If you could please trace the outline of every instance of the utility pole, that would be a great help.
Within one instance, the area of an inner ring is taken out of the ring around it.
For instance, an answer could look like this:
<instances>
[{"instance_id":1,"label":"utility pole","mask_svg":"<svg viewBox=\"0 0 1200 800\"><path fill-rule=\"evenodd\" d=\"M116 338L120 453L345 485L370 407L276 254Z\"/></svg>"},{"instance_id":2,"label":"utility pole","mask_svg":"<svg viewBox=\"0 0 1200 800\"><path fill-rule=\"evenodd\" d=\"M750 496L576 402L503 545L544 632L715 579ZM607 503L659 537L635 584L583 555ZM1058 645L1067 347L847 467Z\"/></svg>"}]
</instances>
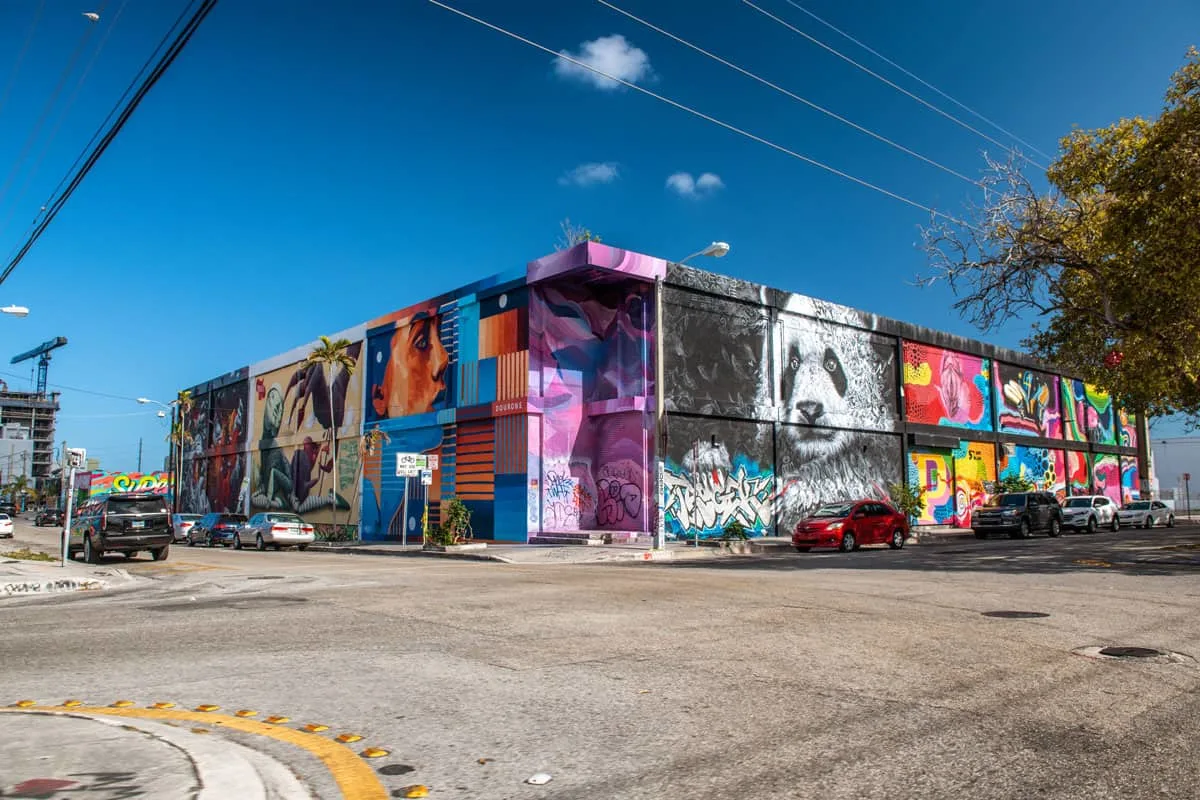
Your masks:
<instances>
[{"instance_id":1,"label":"utility pole","mask_svg":"<svg viewBox=\"0 0 1200 800\"><path fill-rule=\"evenodd\" d=\"M137 468L137 472L141 474L142 468L142 462L143 442L142 437L139 437L138 455Z\"/></svg>"},{"instance_id":2,"label":"utility pole","mask_svg":"<svg viewBox=\"0 0 1200 800\"><path fill-rule=\"evenodd\" d=\"M60 465L60 492L57 505L57 509L64 509L66 504L66 492L71 491L67 481L67 468L66 464L67 444L66 440L63 440L61 448L59 461Z\"/></svg>"}]
</instances>

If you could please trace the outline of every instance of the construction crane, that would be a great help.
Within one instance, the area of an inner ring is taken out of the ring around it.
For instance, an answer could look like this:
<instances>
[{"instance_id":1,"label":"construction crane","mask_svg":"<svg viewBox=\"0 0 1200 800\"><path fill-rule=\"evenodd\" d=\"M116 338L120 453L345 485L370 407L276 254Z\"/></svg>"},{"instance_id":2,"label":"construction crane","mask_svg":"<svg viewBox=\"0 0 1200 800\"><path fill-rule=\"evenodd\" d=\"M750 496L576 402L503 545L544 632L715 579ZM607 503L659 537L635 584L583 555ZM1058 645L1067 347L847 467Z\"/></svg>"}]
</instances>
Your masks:
<instances>
[{"instance_id":1,"label":"construction crane","mask_svg":"<svg viewBox=\"0 0 1200 800\"><path fill-rule=\"evenodd\" d=\"M68 343L66 337L59 336L42 344L35 348L12 358L10 363L14 364L40 356L38 361L37 384L37 394L42 395L46 394L48 368L51 358L50 353L57 348L64 346Z\"/></svg>"}]
</instances>

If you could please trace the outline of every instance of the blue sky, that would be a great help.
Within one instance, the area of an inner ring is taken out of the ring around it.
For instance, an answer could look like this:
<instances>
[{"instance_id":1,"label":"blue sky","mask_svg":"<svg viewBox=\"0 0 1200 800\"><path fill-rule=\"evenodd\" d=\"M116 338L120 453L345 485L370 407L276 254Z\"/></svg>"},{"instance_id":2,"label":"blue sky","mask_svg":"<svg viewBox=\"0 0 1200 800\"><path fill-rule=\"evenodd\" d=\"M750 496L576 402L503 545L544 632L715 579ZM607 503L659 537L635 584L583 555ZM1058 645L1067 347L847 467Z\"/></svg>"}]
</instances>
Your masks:
<instances>
[{"instance_id":1,"label":"blue sky","mask_svg":"<svg viewBox=\"0 0 1200 800\"><path fill-rule=\"evenodd\" d=\"M30 365L7 365L8 358L56 335L70 338L51 364L50 382L64 387L58 438L89 448L107 469L134 469L139 436L145 439L144 469L162 465L166 425L128 398L144 395L166 401L184 387L551 251L563 217L587 226L614 245L677 259L718 238L734 245L728 258L704 266L933 327L977 335L953 313L946 288L920 289L908 283L925 265L915 245L926 214L624 88L613 90L556 69L553 58L421 1L327 3L222 2L18 269L0 288L0 304L28 305L29 318L0 317L0 376L14 388L29 387ZM970 3L807 0L800 3L1048 153L1072 126L1094 127L1128 115L1157 113L1167 80L1200 29L1200 6L1192 0L1159 0L1132 11L1127 2L980 0ZM652 90L927 205L955 213L971 192L970 185L837 123L589 0L503 3L455 0L451 4L559 50L599 57ZM185 3L179 0L109 0L86 5L49 0L0 118L0 253L19 245L33 216ZM736 0L705 3L623 0L614 4L962 173L977 175L989 143L869 77ZM781 0L755 2L913 91L922 88ZM7 82L37 4L30 0L0 6L0 80ZM89 25L90 36L36 137L35 126ZM1026 323L987 337L1014 346L1029 329ZM76 82L107 32L79 93Z\"/></svg>"}]
</instances>

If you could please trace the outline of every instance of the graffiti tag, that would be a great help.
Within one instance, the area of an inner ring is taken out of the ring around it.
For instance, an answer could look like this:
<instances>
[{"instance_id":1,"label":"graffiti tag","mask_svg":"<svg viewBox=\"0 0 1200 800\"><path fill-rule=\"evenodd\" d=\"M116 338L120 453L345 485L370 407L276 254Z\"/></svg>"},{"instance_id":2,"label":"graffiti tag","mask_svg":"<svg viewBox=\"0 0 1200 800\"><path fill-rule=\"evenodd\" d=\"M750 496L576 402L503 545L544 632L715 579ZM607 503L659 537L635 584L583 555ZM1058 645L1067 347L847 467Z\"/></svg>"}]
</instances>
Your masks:
<instances>
[{"instance_id":1,"label":"graffiti tag","mask_svg":"<svg viewBox=\"0 0 1200 800\"><path fill-rule=\"evenodd\" d=\"M665 509L666 522L675 534L709 536L720 535L729 523L737 521L749 529L762 531L770 526L774 496L774 476L769 473L756 476L749 475L744 466L738 466L734 472L714 470L699 474L694 478L667 470L664 475Z\"/></svg>"}]
</instances>

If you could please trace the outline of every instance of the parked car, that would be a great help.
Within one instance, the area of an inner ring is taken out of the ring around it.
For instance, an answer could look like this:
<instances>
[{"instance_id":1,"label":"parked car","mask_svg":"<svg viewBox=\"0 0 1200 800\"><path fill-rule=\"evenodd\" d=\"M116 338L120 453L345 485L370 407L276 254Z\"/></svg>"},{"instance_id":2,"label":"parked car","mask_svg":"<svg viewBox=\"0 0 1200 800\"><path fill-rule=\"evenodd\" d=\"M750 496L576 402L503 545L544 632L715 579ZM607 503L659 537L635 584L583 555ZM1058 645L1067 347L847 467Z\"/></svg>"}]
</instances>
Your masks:
<instances>
[{"instance_id":1,"label":"parked car","mask_svg":"<svg viewBox=\"0 0 1200 800\"><path fill-rule=\"evenodd\" d=\"M1165 503L1155 500L1142 500L1129 502L1122 506L1117 515L1121 524L1146 528L1151 528L1161 523L1169 527L1174 527L1175 523L1173 512Z\"/></svg>"},{"instance_id":2,"label":"parked car","mask_svg":"<svg viewBox=\"0 0 1200 800\"><path fill-rule=\"evenodd\" d=\"M202 517L192 525L187 534L186 541L189 546L194 546L199 543L212 547L218 544L228 547L232 547L238 544L237 531L247 520L246 516L239 513L211 512Z\"/></svg>"},{"instance_id":3,"label":"parked car","mask_svg":"<svg viewBox=\"0 0 1200 800\"><path fill-rule=\"evenodd\" d=\"M909 524L906 517L890 505L882 501L863 500L825 504L798 522L791 537L796 551L806 552L815 547L833 547L845 552L858 549L861 545L888 544L893 550L902 548L909 533Z\"/></svg>"},{"instance_id":4,"label":"parked car","mask_svg":"<svg viewBox=\"0 0 1200 800\"><path fill-rule=\"evenodd\" d=\"M999 493L989 499L985 505L975 510L972 515L972 528L976 537L982 539L993 533L1005 533L1011 538L1027 538L1035 532L1045 532L1051 537L1061 536L1063 521L1063 512L1054 495L1046 492Z\"/></svg>"},{"instance_id":5,"label":"parked car","mask_svg":"<svg viewBox=\"0 0 1200 800\"><path fill-rule=\"evenodd\" d=\"M1093 535L1100 527L1106 527L1115 532L1120 528L1119 508L1111 498L1101 495L1086 495L1067 498L1063 508L1063 526L1075 530L1084 530Z\"/></svg>"},{"instance_id":6,"label":"parked car","mask_svg":"<svg viewBox=\"0 0 1200 800\"><path fill-rule=\"evenodd\" d=\"M171 515L171 522L174 542L186 541L188 531L192 528L195 523L201 519L201 515L197 514L183 513L177 513Z\"/></svg>"},{"instance_id":7,"label":"parked car","mask_svg":"<svg viewBox=\"0 0 1200 800\"><path fill-rule=\"evenodd\" d=\"M72 558L81 553L84 561L95 564L105 552L119 552L129 557L140 551L149 551L155 561L161 561L168 557L172 537L170 529L169 510L163 497L149 493L113 493L82 507L71 523L67 550Z\"/></svg>"},{"instance_id":8,"label":"parked car","mask_svg":"<svg viewBox=\"0 0 1200 800\"><path fill-rule=\"evenodd\" d=\"M6 513L0 513L0 537L12 538L14 534L13 519Z\"/></svg>"},{"instance_id":9,"label":"parked car","mask_svg":"<svg viewBox=\"0 0 1200 800\"><path fill-rule=\"evenodd\" d=\"M254 515L238 532L238 548L245 544L253 543L258 550L264 550L269 546L278 551L282 547L296 547L303 551L316 539L313 526L304 522L298 515L287 513L267 512Z\"/></svg>"},{"instance_id":10,"label":"parked car","mask_svg":"<svg viewBox=\"0 0 1200 800\"><path fill-rule=\"evenodd\" d=\"M63 522L63 512L58 510L48 509L44 509L37 513L34 524L39 527L44 526L60 526Z\"/></svg>"},{"instance_id":11,"label":"parked car","mask_svg":"<svg viewBox=\"0 0 1200 800\"><path fill-rule=\"evenodd\" d=\"M17 516L17 507L11 503L0 503L0 513L13 517Z\"/></svg>"}]
</instances>

